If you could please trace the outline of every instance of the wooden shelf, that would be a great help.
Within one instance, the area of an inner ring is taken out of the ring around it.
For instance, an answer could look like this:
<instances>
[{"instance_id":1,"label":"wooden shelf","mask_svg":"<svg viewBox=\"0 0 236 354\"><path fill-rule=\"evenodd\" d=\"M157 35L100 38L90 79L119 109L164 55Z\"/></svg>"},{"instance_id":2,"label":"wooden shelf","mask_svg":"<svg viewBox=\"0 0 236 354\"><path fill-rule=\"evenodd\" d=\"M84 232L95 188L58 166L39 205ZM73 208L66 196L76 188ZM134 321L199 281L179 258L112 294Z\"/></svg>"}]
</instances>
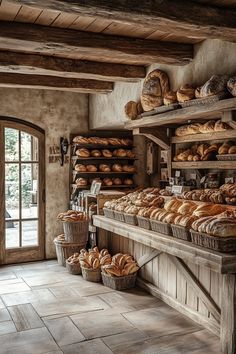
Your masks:
<instances>
[{"instance_id":1,"label":"wooden shelf","mask_svg":"<svg viewBox=\"0 0 236 354\"><path fill-rule=\"evenodd\" d=\"M136 128L147 127L168 126L182 124L194 120L214 119L221 118L223 111L231 110L236 108L236 98L229 98L214 103L194 106L178 109L170 111L160 114L158 114L135 120L125 123L125 128L131 130Z\"/></svg>"},{"instance_id":2,"label":"wooden shelf","mask_svg":"<svg viewBox=\"0 0 236 354\"><path fill-rule=\"evenodd\" d=\"M130 188L136 188L136 185L116 185L112 184L114 185L108 186L102 185L101 188L101 190L106 189L116 189L123 188L121 189L125 188L129 189ZM78 186L75 184L70 185L74 188L79 189L90 189L91 185L83 186Z\"/></svg>"},{"instance_id":3,"label":"wooden shelf","mask_svg":"<svg viewBox=\"0 0 236 354\"><path fill-rule=\"evenodd\" d=\"M171 143L183 143L190 142L209 141L215 140L230 139L235 139L236 137L236 130L232 129L221 132L215 132L203 134L187 135L188 136L179 137L175 136L171 138Z\"/></svg>"},{"instance_id":4,"label":"wooden shelf","mask_svg":"<svg viewBox=\"0 0 236 354\"><path fill-rule=\"evenodd\" d=\"M110 145L92 144L81 144L73 143L72 146L78 148L96 149L109 149L107 150L114 149L126 149L131 150L135 147L132 145Z\"/></svg>"},{"instance_id":5,"label":"wooden shelf","mask_svg":"<svg viewBox=\"0 0 236 354\"><path fill-rule=\"evenodd\" d=\"M78 175L76 174L83 175L132 175L138 173L136 172L111 172L113 171L109 172L103 172L99 171L97 172L85 172L73 171L74 176L75 174Z\"/></svg>"},{"instance_id":6,"label":"wooden shelf","mask_svg":"<svg viewBox=\"0 0 236 354\"><path fill-rule=\"evenodd\" d=\"M187 162L172 162L172 169L221 169L225 170L232 169L236 169L236 161L200 161L192 162L185 161Z\"/></svg>"},{"instance_id":7,"label":"wooden shelf","mask_svg":"<svg viewBox=\"0 0 236 354\"><path fill-rule=\"evenodd\" d=\"M80 160L84 161L99 160L99 161L104 160L109 161L107 160L115 161L113 160L117 161L124 160L134 161L138 159L136 158L120 157L112 157L108 158L104 157L86 157L72 156L72 160Z\"/></svg>"}]
</instances>

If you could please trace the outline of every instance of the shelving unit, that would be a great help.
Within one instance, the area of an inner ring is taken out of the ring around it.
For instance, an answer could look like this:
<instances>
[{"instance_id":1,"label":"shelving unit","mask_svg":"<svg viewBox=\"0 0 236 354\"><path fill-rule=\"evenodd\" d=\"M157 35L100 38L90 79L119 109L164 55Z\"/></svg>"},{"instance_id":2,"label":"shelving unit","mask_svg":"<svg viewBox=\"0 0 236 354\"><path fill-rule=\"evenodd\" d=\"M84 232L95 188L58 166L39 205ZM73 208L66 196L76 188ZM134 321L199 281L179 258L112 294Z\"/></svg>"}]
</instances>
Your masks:
<instances>
[{"instance_id":1,"label":"shelving unit","mask_svg":"<svg viewBox=\"0 0 236 354\"><path fill-rule=\"evenodd\" d=\"M236 161L201 161L191 162L185 161L187 162L172 162L172 169L220 169L225 170L236 169Z\"/></svg>"}]
</instances>

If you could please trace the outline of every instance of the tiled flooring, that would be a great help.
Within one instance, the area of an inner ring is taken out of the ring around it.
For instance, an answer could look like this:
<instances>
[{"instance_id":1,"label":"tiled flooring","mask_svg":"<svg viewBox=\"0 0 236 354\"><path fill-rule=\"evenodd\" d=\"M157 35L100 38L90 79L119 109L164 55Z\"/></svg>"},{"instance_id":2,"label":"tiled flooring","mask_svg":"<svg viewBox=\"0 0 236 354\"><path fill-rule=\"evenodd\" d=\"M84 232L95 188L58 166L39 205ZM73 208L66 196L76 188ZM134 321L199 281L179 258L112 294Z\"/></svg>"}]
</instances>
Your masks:
<instances>
[{"instance_id":1,"label":"tiled flooring","mask_svg":"<svg viewBox=\"0 0 236 354\"><path fill-rule=\"evenodd\" d=\"M138 289L122 292L117 292L98 284L86 282L81 277L68 274L65 268L58 265L56 261L48 261L20 265L0 267L0 354L36 354L40 353L55 354L63 353L68 354L160 354L197 353L201 354L220 353L218 339L208 332L157 299Z\"/></svg>"}]
</instances>

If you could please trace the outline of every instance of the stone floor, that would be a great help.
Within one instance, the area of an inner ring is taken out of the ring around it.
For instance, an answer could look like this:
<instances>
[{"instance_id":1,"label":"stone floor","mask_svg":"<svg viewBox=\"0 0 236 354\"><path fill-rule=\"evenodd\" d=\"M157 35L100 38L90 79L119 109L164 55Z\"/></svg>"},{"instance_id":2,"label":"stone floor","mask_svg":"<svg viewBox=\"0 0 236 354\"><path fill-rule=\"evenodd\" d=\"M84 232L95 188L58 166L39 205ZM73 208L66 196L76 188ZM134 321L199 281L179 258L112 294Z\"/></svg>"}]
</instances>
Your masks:
<instances>
[{"instance_id":1,"label":"stone floor","mask_svg":"<svg viewBox=\"0 0 236 354\"><path fill-rule=\"evenodd\" d=\"M131 354L135 353L156 354L188 353L215 354L220 353L218 339L210 333L178 313L173 309L139 289L135 289L131 291L117 292L98 284L86 282L81 277L68 274L65 268L60 266L54 260L34 263L0 267L0 354L36 354L40 353L55 354L63 353L68 354Z\"/></svg>"}]
</instances>

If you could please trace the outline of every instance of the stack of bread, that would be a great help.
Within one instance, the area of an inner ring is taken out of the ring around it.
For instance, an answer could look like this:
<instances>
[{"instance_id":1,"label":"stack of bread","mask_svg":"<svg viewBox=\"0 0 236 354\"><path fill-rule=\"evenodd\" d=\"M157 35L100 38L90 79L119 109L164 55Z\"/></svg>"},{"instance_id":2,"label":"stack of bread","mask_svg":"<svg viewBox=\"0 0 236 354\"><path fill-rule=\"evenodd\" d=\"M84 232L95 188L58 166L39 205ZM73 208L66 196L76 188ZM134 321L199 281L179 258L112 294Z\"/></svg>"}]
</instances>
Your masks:
<instances>
[{"instance_id":1,"label":"stack of bread","mask_svg":"<svg viewBox=\"0 0 236 354\"><path fill-rule=\"evenodd\" d=\"M74 222L83 221L87 221L87 217L85 213L73 210L68 210L68 211L58 214L57 219L66 222Z\"/></svg>"},{"instance_id":2,"label":"stack of bread","mask_svg":"<svg viewBox=\"0 0 236 354\"><path fill-rule=\"evenodd\" d=\"M84 268L91 269L95 270L101 268L101 266L103 266L111 264L112 258L107 249L103 249L99 252L98 248L94 247L93 249L88 251L84 249L81 250L79 258L81 267Z\"/></svg>"},{"instance_id":3,"label":"stack of bread","mask_svg":"<svg viewBox=\"0 0 236 354\"><path fill-rule=\"evenodd\" d=\"M202 134L215 132L219 132L232 129L228 124L221 121L222 120L213 121L215 120L211 120L204 123L194 123L178 127L175 131L175 136L176 136L180 137L189 135Z\"/></svg>"},{"instance_id":4,"label":"stack of bread","mask_svg":"<svg viewBox=\"0 0 236 354\"><path fill-rule=\"evenodd\" d=\"M114 255L112 258L111 264L109 264L102 266L102 272L103 272L113 277L113 276L117 277L121 277L136 273L138 271L139 267L137 263L131 255L118 253L118 254Z\"/></svg>"},{"instance_id":5,"label":"stack of bread","mask_svg":"<svg viewBox=\"0 0 236 354\"><path fill-rule=\"evenodd\" d=\"M115 157L135 158L135 154L131 151L133 150L119 148L112 151L108 149L101 149L103 150L94 149L90 150L86 148L80 148L76 150L75 154L79 157L81 158L98 157L108 158Z\"/></svg>"},{"instance_id":6,"label":"stack of bread","mask_svg":"<svg viewBox=\"0 0 236 354\"><path fill-rule=\"evenodd\" d=\"M108 186L117 185L115 186L121 185L132 186L134 183L133 179L129 178L122 179L120 178L109 178L107 177L102 179L100 178L94 178L89 180L85 178L79 177L81 178L76 179L75 184L80 187L85 186L85 187L91 184L92 184L93 181L99 182L103 185L101 186Z\"/></svg>"},{"instance_id":7,"label":"stack of bread","mask_svg":"<svg viewBox=\"0 0 236 354\"><path fill-rule=\"evenodd\" d=\"M136 171L136 167L132 165L125 164L123 165L119 163L118 163L111 165L102 163L98 166L91 164L87 165L81 164L76 164L74 168L76 172L120 172L135 173Z\"/></svg>"},{"instance_id":8,"label":"stack of bread","mask_svg":"<svg viewBox=\"0 0 236 354\"><path fill-rule=\"evenodd\" d=\"M131 139L125 138L111 138L91 137L77 136L73 139L73 143L80 145L88 144L101 145L123 146L131 146L133 145L133 141Z\"/></svg>"},{"instance_id":9,"label":"stack of bread","mask_svg":"<svg viewBox=\"0 0 236 354\"><path fill-rule=\"evenodd\" d=\"M191 200L207 202L211 202L217 204L221 204L225 203L225 199L223 191L219 189L198 189L194 190L185 192L182 193L181 198L185 199L186 200Z\"/></svg>"},{"instance_id":10,"label":"stack of bread","mask_svg":"<svg viewBox=\"0 0 236 354\"><path fill-rule=\"evenodd\" d=\"M204 143L200 144L195 144L189 148L179 153L174 157L174 161L182 161L180 162L187 161L206 161L213 160L215 159L217 154L218 154L219 144L211 144Z\"/></svg>"}]
</instances>

